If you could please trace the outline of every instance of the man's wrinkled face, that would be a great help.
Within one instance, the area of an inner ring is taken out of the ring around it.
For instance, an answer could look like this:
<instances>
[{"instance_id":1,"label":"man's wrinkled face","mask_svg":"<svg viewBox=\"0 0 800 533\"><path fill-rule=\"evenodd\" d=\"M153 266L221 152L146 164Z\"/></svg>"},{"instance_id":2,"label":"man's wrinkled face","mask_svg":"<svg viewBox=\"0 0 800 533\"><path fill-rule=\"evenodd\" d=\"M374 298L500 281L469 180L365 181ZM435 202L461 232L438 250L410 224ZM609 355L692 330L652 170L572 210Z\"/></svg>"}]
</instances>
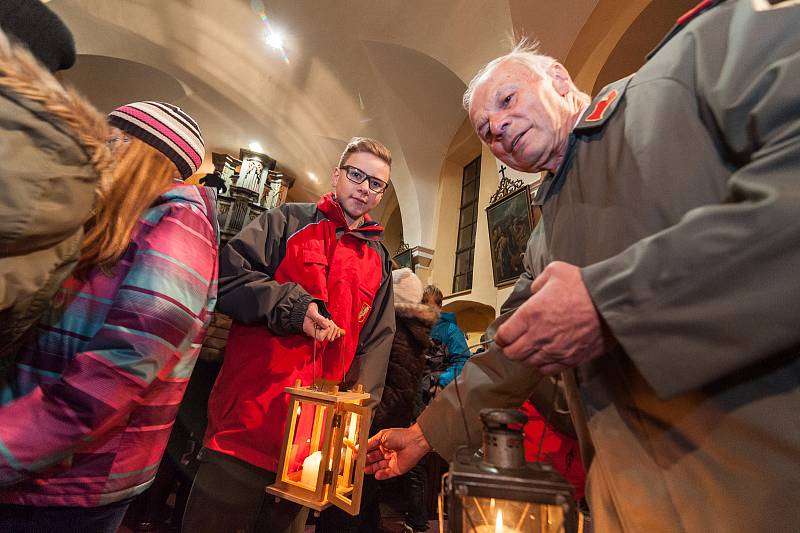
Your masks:
<instances>
[{"instance_id":1,"label":"man's wrinkled face","mask_svg":"<svg viewBox=\"0 0 800 533\"><path fill-rule=\"evenodd\" d=\"M338 200L348 218L348 222L353 222L376 207L382 199L384 192L375 192L370 187L370 179L365 179L360 183L355 183L348 178L347 169L337 168L333 171L332 180ZM359 169L362 173L387 183L390 178L390 167L385 161L368 152L358 152L349 155L342 166L349 166Z\"/></svg>"},{"instance_id":2,"label":"man's wrinkled face","mask_svg":"<svg viewBox=\"0 0 800 533\"><path fill-rule=\"evenodd\" d=\"M555 74L543 77L521 61L512 59L501 63L485 74L475 88L470 105L469 116L476 133L496 157L514 169L526 172L537 172L543 170L555 170L560 163L564 147L572 125L568 123L572 118L564 96L568 87L555 78Z\"/></svg>"}]
</instances>

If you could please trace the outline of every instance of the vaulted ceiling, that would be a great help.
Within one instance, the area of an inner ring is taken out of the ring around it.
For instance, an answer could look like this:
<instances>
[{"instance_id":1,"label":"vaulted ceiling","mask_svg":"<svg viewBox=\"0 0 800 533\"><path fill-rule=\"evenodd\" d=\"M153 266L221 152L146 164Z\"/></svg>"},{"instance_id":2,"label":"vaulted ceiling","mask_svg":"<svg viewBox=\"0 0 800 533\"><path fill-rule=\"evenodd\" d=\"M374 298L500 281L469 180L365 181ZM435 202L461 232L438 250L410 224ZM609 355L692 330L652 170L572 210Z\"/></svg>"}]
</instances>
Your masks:
<instances>
[{"instance_id":1,"label":"vaulted ceiling","mask_svg":"<svg viewBox=\"0 0 800 533\"><path fill-rule=\"evenodd\" d=\"M609 57L616 56L613 72L639 67L644 45L638 42L632 51L614 46L652 4L662 6L642 27L647 43L654 41L689 2L634 0L493 1L469 0L53 0L48 3L66 22L75 36L80 59L63 77L80 89L104 112L131 101L146 99L166 100L182 107L200 123L209 154L203 170L210 170L210 151L235 154L254 140L278 161L279 169L297 179L289 199L309 202L329 189L329 174L347 140L354 135L375 137L386 143L393 152L393 198L383 203L401 208L404 239L413 245L433 246L430 214L434 213L438 180L447 149L466 116L459 103L467 82L484 63L508 50L509 35L514 32L536 36L544 49L576 72L588 65L592 71L581 87L589 92ZM285 35L283 52L270 47L264 40L268 27ZM580 41L581 36L600 39L602 53ZM603 21L621 14L624 20L603 29Z\"/></svg>"}]
</instances>

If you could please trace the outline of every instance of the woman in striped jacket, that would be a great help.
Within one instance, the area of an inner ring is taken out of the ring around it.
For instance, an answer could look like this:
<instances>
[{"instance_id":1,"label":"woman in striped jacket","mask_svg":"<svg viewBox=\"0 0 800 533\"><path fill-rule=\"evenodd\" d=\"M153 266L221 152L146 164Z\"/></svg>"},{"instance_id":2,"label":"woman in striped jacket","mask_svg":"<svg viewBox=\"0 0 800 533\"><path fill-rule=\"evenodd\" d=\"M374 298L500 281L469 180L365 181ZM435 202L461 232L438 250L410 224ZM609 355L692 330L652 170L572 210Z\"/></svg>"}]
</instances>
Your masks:
<instances>
[{"instance_id":1,"label":"woman in striped jacket","mask_svg":"<svg viewBox=\"0 0 800 533\"><path fill-rule=\"evenodd\" d=\"M90 221L77 268L53 299L52 307L19 350L11 382L0 393L0 532L50 531L116 532L131 498L145 490L153 480L202 341L209 316L216 301L218 231L213 189L182 184L202 162L204 147L197 124L179 108L159 102L138 102L116 109L108 118L115 131L110 141L118 155L113 182L105 190Z\"/></svg>"}]
</instances>

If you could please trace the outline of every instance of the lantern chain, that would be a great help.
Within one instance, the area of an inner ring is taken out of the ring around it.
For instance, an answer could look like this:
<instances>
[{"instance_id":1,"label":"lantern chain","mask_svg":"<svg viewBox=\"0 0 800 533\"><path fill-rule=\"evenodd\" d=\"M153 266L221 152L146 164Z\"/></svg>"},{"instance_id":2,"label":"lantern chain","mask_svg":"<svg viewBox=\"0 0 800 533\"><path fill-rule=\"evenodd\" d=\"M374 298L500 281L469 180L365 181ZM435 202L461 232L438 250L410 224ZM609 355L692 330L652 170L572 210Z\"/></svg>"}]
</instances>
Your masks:
<instances>
[{"instance_id":1,"label":"lantern chain","mask_svg":"<svg viewBox=\"0 0 800 533\"><path fill-rule=\"evenodd\" d=\"M318 324L314 323L314 332L312 356L312 389L315 385L317 374L317 365L316 361L317 351L317 331L322 329ZM339 337L339 349L340 361L341 381L340 386L344 389L346 374L344 366L344 341Z\"/></svg>"},{"instance_id":2,"label":"lantern chain","mask_svg":"<svg viewBox=\"0 0 800 533\"><path fill-rule=\"evenodd\" d=\"M561 413L565 412L557 407L558 389L562 374L558 374L553 385L553 394L544 422L544 426L537 449L536 458L536 462L540 462L543 445L550 419L554 410ZM469 431L466 416L458 386L459 375L453 381L458 401L468 443L470 449L474 450ZM467 347L470 351L474 348L481 347L486 347L487 349L492 345L500 349L491 338L469 346ZM537 383L545 376L541 375Z\"/></svg>"},{"instance_id":3,"label":"lantern chain","mask_svg":"<svg viewBox=\"0 0 800 533\"><path fill-rule=\"evenodd\" d=\"M312 356L312 378L311 389L315 388L316 379L316 375L317 367L316 369L317 341L317 331L322 329L315 321L313 325L314 336L312 341L313 345Z\"/></svg>"}]
</instances>

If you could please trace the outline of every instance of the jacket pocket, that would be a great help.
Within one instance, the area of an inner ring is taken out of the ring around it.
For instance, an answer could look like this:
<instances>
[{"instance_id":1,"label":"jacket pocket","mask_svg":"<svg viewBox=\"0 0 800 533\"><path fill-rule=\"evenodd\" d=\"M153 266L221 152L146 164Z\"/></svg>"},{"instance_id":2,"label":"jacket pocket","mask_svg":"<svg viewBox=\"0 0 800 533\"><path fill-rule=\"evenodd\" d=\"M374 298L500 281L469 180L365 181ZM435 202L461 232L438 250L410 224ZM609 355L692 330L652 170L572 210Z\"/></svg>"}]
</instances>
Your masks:
<instances>
[{"instance_id":1,"label":"jacket pocket","mask_svg":"<svg viewBox=\"0 0 800 533\"><path fill-rule=\"evenodd\" d=\"M356 301L356 307L354 310L354 317L358 327L359 331L371 313L374 303L376 289L363 285L359 285L358 297Z\"/></svg>"},{"instance_id":2,"label":"jacket pocket","mask_svg":"<svg viewBox=\"0 0 800 533\"><path fill-rule=\"evenodd\" d=\"M302 280L302 285L311 296L324 302L328 302L328 295L327 280L329 268L328 259L325 254L312 248L302 250L302 257L304 270Z\"/></svg>"}]
</instances>

